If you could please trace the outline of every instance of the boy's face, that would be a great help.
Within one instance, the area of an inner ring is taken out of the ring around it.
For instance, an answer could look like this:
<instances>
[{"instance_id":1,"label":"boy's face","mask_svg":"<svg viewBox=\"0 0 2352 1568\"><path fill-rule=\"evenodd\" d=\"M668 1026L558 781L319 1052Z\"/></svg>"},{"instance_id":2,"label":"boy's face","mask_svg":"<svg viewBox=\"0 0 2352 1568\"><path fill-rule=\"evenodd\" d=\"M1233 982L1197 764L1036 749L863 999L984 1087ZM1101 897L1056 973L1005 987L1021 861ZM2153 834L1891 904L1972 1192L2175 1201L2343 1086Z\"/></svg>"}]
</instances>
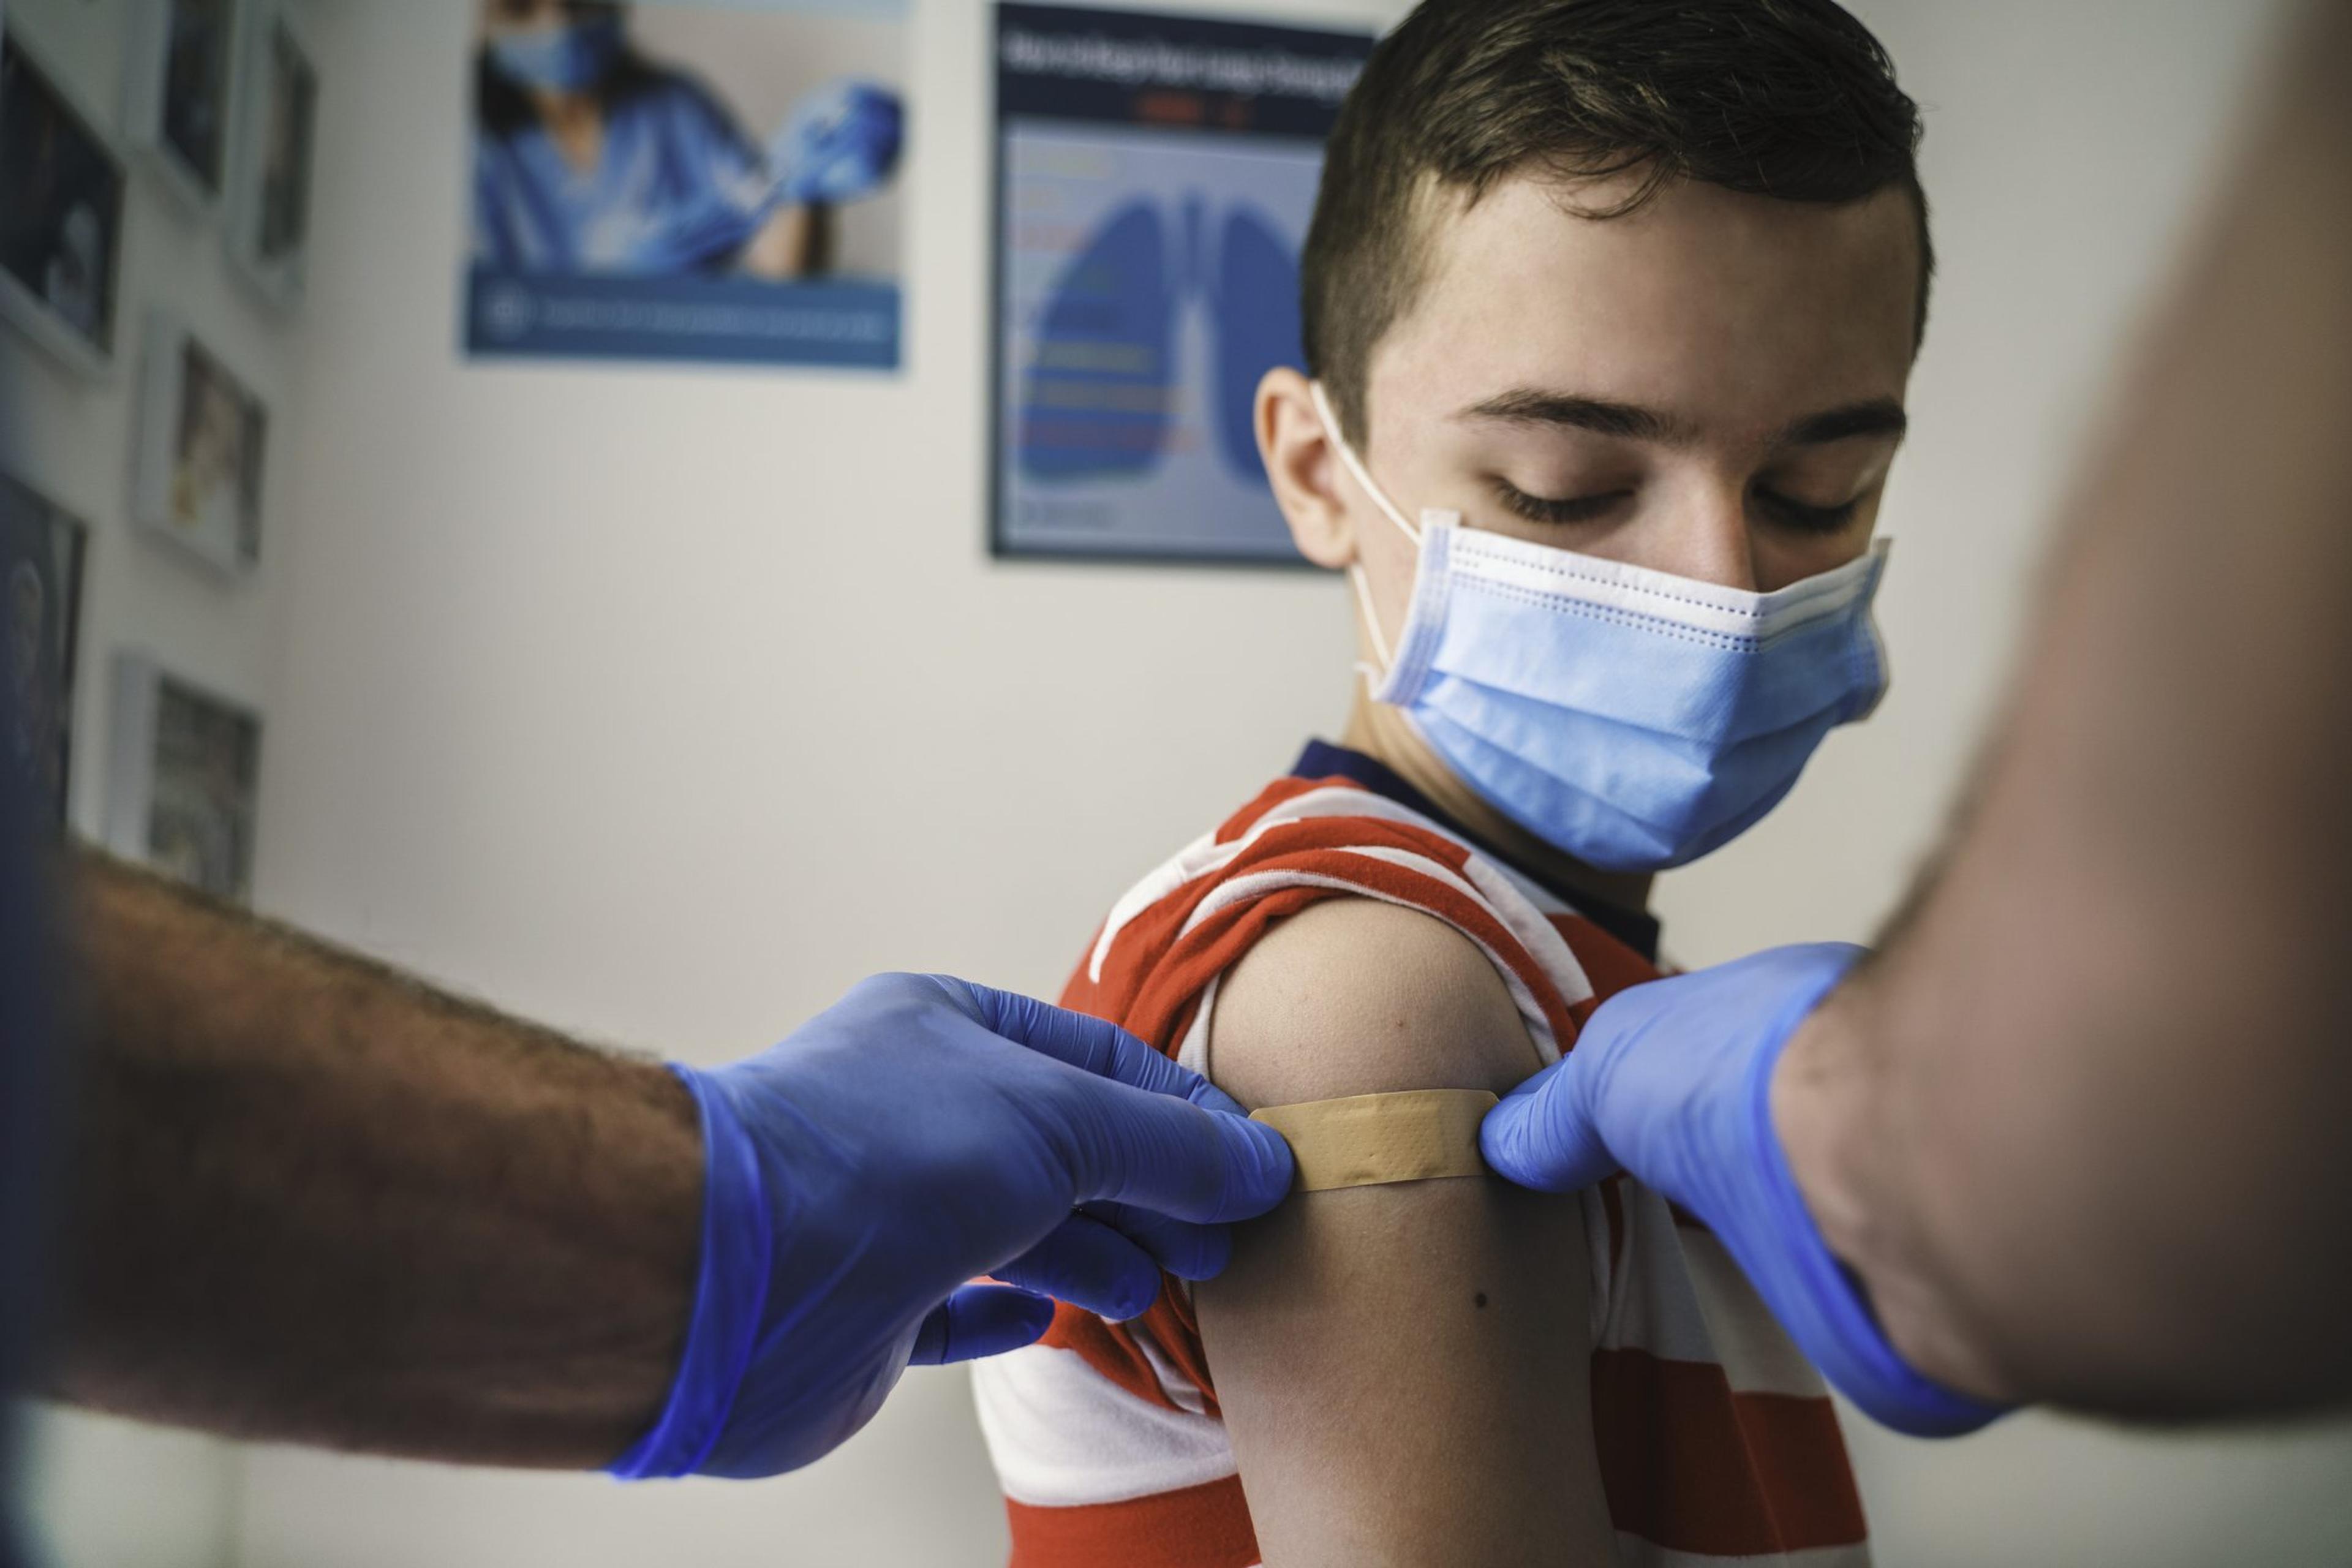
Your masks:
<instances>
[{"instance_id":1,"label":"boy's face","mask_svg":"<svg viewBox=\"0 0 2352 1568\"><path fill-rule=\"evenodd\" d=\"M1914 351L1918 258L1913 206L1899 188L1842 207L1798 204L1676 181L1635 212L1605 220L1577 216L1570 205L1602 209L1634 188L1633 176L1571 185L1530 175L1507 178L1471 208L1442 196L1429 222L1430 268L1416 299L1375 346L1369 374L1367 468L1409 520L1428 507L1459 511L1464 524L1734 587L1769 592L1851 560L1865 550L1903 426L1903 401ZM1339 469L1297 373L1277 370L1260 386L1259 431L1268 470L1302 552L1326 566L1362 560L1391 644L1402 627L1412 582L1414 546Z\"/></svg>"}]
</instances>

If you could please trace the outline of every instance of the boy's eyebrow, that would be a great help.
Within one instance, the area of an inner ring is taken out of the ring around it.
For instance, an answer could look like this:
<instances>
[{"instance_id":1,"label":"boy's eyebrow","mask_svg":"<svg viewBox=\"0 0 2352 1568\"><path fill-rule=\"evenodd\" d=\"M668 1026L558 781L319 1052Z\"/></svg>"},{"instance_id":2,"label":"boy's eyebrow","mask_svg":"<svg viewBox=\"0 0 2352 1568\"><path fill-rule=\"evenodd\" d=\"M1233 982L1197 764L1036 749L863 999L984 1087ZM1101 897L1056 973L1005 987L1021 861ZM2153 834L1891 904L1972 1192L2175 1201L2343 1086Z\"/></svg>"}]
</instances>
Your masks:
<instances>
[{"instance_id":1,"label":"boy's eyebrow","mask_svg":"<svg viewBox=\"0 0 2352 1568\"><path fill-rule=\"evenodd\" d=\"M1694 438L1696 430L1685 421L1643 406L1542 389L1519 387L1462 410L1457 417L1570 426L1608 436L1663 444L1680 444Z\"/></svg>"},{"instance_id":2,"label":"boy's eyebrow","mask_svg":"<svg viewBox=\"0 0 2352 1568\"><path fill-rule=\"evenodd\" d=\"M1790 425L1780 436L1781 445L1819 445L1856 437L1902 437L1907 430L1907 416L1902 405L1892 398L1883 396L1851 404L1803 417Z\"/></svg>"},{"instance_id":3,"label":"boy's eyebrow","mask_svg":"<svg viewBox=\"0 0 2352 1568\"><path fill-rule=\"evenodd\" d=\"M1696 438L1696 428L1685 419L1640 405L1536 388L1517 388L1462 410L1456 417L1569 426L1607 436L1664 445L1687 444ZM1801 417L1781 431L1777 445L1820 445L1857 437L1901 437L1907 429L1907 416L1899 401L1881 395Z\"/></svg>"}]
</instances>

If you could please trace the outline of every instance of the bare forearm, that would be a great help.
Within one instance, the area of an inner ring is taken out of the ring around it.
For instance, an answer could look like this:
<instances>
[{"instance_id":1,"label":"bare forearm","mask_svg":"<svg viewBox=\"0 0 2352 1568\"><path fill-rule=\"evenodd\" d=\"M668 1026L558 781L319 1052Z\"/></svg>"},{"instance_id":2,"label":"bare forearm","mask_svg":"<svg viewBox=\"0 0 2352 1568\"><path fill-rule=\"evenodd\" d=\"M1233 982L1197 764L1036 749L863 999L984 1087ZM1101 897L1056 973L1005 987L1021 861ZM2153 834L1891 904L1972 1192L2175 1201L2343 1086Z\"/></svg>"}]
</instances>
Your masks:
<instances>
[{"instance_id":1,"label":"bare forearm","mask_svg":"<svg viewBox=\"0 0 2352 1568\"><path fill-rule=\"evenodd\" d=\"M1972 1391L2158 1416L2293 1406L2352 1398L2352 1065L2342 1030L2352 1011L2352 5L2316 12L2132 389L2106 452L2078 497L2026 681L1946 868L1864 972L1792 1043L1774 1100L1791 1160L1835 1250L1856 1266L1895 1344L1929 1373Z\"/></svg>"},{"instance_id":2,"label":"bare forearm","mask_svg":"<svg viewBox=\"0 0 2352 1568\"><path fill-rule=\"evenodd\" d=\"M659 1066L610 1056L434 993L380 969L89 857L77 867L71 895L78 1074L66 1276L54 1393L100 1408L230 1433L456 1460L584 1468L610 1459L651 1420L675 1365L688 1308L699 1224L700 1148L690 1099Z\"/></svg>"}]
</instances>

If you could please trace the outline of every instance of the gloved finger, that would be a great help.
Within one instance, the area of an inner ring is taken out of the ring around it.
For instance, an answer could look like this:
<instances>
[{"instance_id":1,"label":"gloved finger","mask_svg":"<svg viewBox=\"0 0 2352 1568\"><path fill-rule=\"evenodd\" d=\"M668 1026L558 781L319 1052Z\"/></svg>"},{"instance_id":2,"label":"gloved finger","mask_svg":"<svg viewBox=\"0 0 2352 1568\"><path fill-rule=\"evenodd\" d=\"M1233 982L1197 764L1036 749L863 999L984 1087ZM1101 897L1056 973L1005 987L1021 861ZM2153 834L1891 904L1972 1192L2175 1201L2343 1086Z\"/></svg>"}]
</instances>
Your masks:
<instances>
[{"instance_id":1,"label":"gloved finger","mask_svg":"<svg viewBox=\"0 0 2352 1568\"><path fill-rule=\"evenodd\" d=\"M1053 1321L1054 1302L1024 1289L1001 1285L970 1285L960 1289L925 1318L909 1357L909 1364L935 1365L982 1358L1024 1347L1037 1342Z\"/></svg>"},{"instance_id":2,"label":"gloved finger","mask_svg":"<svg viewBox=\"0 0 2352 1568\"><path fill-rule=\"evenodd\" d=\"M1165 1271L1192 1281L1213 1279L1223 1269L1231 1255L1231 1232L1223 1226L1192 1224L1127 1204L1098 1202L1081 1205L1081 1212L1117 1230L1140 1247Z\"/></svg>"},{"instance_id":3,"label":"gloved finger","mask_svg":"<svg viewBox=\"0 0 2352 1568\"><path fill-rule=\"evenodd\" d=\"M1542 1192L1570 1192L1591 1185L1620 1169L1587 1111L1579 1058L1573 1053L1518 1085L1485 1116L1479 1144L1486 1163L1499 1175L1520 1185Z\"/></svg>"},{"instance_id":4,"label":"gloved finger","mask_svg":"<svg viewBox=\"0 0 2352 1568\"><path fill-rule=\"evenodd\" d=\"M1032 1093L1028 1107L1062 1152L1076 1204L1098 1200L1121 1202L1195 1224L1219 1224L1254 1217L1272 1208L1289 1190L1296 1169L1289 1146L1271 1126L1071 1071L1062 1075L1046 1094Z\"/></svg>"},{"instance_id":5,"label":"gloved finger","mask_svg":"<svg viewBox=\"0 0 2352 1568\"><path fill-rule=\"evenodd\" d=\"M1068 1302L1116 1321L1139 1316L1156 1300L1160 1285L1160 1268L1150 1253L1111 1226L1086 1215L1074 1214L1018 1258L991 1270L993 1279Z\"/></svg>"},{"instance_id":6,"label":"gloved finger","mask_svg":"<svg viewBox=\"0 0 2352 1568\"><path fill-rule=\"evenodd\" d=\"M1091 1074L1236 1115L1244 1113L1240 1105L1203 1079L1113 1024L1093 1016L1060 1008L1031 997L941 975L934 977L969 1016L1002 1037Z\"/></svg>"},{"instance_id":7,"label":"gloved finger","mask_svg":"<svg viewBox=\"0 0 2352 1568\"><path fill-rule=\"evenodd\" d=\"M1286 1194L1293 1179L1294 1163L1287 1143L1269 1127L1247 1120L1232 1098L1114 1025L1029 998L941 975L927 977L955 1007L998 1036L1078 1070L1055 1094L1034 1097L1029 1109L1046 1121L1067 1162L1074 1204L1100 1199L1124 1201L1195 1223L1224 1223L1262 1215Z\"/></svg>"}]
</instances>

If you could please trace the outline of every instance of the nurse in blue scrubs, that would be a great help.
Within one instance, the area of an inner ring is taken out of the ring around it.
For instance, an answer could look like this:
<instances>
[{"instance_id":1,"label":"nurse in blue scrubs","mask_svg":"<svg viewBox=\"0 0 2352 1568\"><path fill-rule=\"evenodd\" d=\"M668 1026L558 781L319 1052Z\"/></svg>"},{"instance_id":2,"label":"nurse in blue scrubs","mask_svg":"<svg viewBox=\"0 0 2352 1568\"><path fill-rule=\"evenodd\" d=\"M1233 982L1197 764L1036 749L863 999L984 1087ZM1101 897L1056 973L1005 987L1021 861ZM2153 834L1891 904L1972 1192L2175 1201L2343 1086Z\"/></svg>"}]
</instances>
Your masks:
<instances>
[{"instance_id":1,"label":"nurse in blue scrubs","mask_svg":"<svg viewBox=\"0 0 2352 1568\"><path fill-rule=\"evenodd\" d=\"M630 44L625 6L595 0L484 0L477 74L475 260L500 270L658 276L682 273L738 274L778 280L823 273L829 262L832 207L874 191L894 167L901 136L902 110L896 94L868 82L838 81L804 99L767 148L755 143L712 93L689 75L648 59Z\"/></svg>"}]
</instances>

